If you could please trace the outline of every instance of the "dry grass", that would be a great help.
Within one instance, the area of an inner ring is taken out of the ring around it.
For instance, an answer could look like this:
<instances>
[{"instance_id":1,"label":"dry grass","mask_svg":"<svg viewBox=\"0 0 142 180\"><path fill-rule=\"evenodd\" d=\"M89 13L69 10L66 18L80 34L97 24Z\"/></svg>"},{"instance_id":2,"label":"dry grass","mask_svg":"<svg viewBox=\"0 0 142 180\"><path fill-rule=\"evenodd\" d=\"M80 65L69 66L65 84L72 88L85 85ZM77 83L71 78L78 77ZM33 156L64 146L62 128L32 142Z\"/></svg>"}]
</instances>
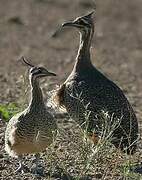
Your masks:
<instances>
[{"instance_id":1,"label":"dry grass","mask_svg":"<svg viewBox=\"0 0 142 180\"><path fill-rule=\"evenodd\" d=\"M142 176L131 171L140 163L139 160L141 153L139 152L132 156L123 153L118 149L115 148L110 142L113 129L112 128L110 132L106 137L106 127L103 135L103 130L98 144L94 146L91 142L86 139L86 133L82 131L81 127L78 126L75 122L70 120L64 119L65 122L62 120L62 123L58 123L59 127L59 131L57 139L53 145L49 149L46 155L48 162L50 158L50 169L52 169L51 177L55 175L53 172L59 169L61 174L69 179L90 179L94 178L99 179L119 179L128 178L137 179ZM107 117L108 119L108 114Z\"/></svg>"}]
</instances>

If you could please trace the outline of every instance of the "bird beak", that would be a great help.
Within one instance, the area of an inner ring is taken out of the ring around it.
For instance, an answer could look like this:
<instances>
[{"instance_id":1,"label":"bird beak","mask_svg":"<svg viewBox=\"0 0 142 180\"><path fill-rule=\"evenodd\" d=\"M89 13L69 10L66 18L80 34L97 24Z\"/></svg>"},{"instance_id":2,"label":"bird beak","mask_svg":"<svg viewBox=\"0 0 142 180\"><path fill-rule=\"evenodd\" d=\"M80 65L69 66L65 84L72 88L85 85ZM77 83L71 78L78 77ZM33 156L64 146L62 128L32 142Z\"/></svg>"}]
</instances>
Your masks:
<instances>
[{"instance_id":1,"label":"bird beak","mask_svg":"<svg viewBox=\"0 0 142 180\"><path fill-rule=\"evenodd\" d=\"M62 24L62 27L78 27L78 23L77 25L76 22L72 21L68 22L66 22Z\"/></svg>"},{"instance_id":2,"label":"bird beak","mask_svg":"<svg viewBox=\"0 0 142 180\"><path fill-rule=\"evenodd\" d=\"M66 22L61 25L52 35L53 39L54 38L58 37L59 34L62 30L62 28L67 27L78 27L78 25L73 21L69 21L71 22Z\"/></svg>"},{"instance_id":3,"label":"bird beak","mask_svg":"<svg viewBox=\"0 0 142 180\"><path fill-rule=\"evenodd\" d=\"M66 22L62 24L62 27L71 26L73 26L74 23L70 21L71 22Z\"/></svg>"},{"instance_id":4,"label":"bird beak","mask_svg":"<svg viewBox=\"0 0 142 180\"><path fill-rule=\"evenodd\" d=\"M57 76L55 73L47 71L46 75L49 76Z\"/></svg>"}]
</instances>

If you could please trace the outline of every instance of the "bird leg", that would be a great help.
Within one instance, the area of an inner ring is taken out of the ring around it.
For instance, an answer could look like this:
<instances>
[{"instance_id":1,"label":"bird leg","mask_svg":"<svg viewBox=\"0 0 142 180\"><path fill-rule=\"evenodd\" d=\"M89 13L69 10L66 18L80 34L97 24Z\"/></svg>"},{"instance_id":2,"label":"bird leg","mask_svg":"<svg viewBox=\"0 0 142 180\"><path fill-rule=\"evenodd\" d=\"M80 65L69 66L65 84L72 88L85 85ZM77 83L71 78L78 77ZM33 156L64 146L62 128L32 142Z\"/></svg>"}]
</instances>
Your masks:
<instances>
[{"instance_id":1,"label":"bird leg","mask_svg":"<svg viewBox=\"0 0 142 180\"><path fill-rule=\"evenodd\" d=\"M38 152L36 155L35 153L35 157L36 159L35 158L36 169L38 169L40 157L40 154Z\"/></svg>"},{"instance_id":2,"label":"bird leg","mask_svg":"<svg viewBox=\"0 0 142 180\"><path fill-rule=\"evenodd\" d=\"M35 153L35 157L34 164L35 162L35 167L32 168L32 172L33 174L43 176L44 167L42 167L39 163L40 158L40 154L38 152L36 155Z\"/></svg>"},{"instance_id":3,"label":"bird leg","mask_svg":"<svg viewBox=\"0 0 142 180\"><path fill-rule=\"evenodd\" d=\"M18 155L19 162L19 166L15 172L18 173L25 173L29 172L28 166L27 168L23 163L23 158L21 154L19 157Z\"/></svg>"}]
</instances>

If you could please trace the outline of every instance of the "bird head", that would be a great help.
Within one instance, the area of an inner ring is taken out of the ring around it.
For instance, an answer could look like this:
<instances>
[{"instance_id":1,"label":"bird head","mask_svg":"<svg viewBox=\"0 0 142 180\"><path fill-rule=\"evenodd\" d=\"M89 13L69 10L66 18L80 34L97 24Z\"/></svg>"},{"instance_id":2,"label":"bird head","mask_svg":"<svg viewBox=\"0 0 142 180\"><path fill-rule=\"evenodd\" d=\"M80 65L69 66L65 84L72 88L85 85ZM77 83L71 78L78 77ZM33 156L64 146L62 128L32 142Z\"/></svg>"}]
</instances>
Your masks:
<instances>
[{"instance_id":1,"label":"bird head","mask_svg":"<svg viewBox=\"0 0 142 180\"><path fill-rule=\"evenodd\" d=\"M56 76L56 74L47 70L46 68L42 67L35 66L28 62L27 59L26 60L23 56L22 58L22 62L28 66L31 67L30 72L30 76L34 78L35 79L48 76Z\"/></svg>"},{"instance_id":2,"label":"bird head","mask_svg":"<svg viewBox=\"0 0 142 180\"><path fill-rule=\"evenodd\" d=\"M62 27L74 27L78 29L78 30L82 32L82 31L84 32L85 30L85 32L90 29L94 28L94 24L92 16L94 12L94 11L90 12L89 14L82 16L76 18L75 20L66 22L62 24Z\"/></svg>"}]
</instances>

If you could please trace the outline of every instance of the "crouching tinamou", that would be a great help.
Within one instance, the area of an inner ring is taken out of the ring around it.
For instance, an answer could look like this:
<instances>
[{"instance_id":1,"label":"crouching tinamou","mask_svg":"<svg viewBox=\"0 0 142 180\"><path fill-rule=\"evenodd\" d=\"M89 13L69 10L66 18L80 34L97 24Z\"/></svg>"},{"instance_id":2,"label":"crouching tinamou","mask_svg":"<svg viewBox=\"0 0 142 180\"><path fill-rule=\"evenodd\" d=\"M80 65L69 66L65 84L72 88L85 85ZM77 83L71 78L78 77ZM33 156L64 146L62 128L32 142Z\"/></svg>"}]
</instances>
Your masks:
<instances>
[{"instance_id":1,"label":"crouching tinamou","mask_svg":"<svg viewBox=\"0 0 142 180\"><path fill-rule=\"evenodd\" d=\"M132 108L124 94L120 88L113 82L106 77L93 66L91 62L90 53L90 48L93 35L94 31L94 25L92 15L94 13L90 13L81 17L77 17L75 20L62 24L62 27L74 27L79 30L80 34L80 44L78 52L75 63L73 69L71 73L65 82L59 88L55 97L56 102L60 105L65 107L70 116L79 123L82 128L86 130L91 137L95 144L99 138L99 129L101 129L102 124L101 117L103 112L107 112L110 117L113 116L112 120L109 122L111 127L111 121L113 125L119 118L119 123L114 127L111 139L111 142L118 148L128 153L133 153L136 149L136 143L138 136L138 125L136 117L134 112Z\"/></svg>"},{"instance_id":2,"label":"crouching tinamou","mask_svg":"<svg viewBox=\"0 0 142 180\"><path fill-rule=\"evenodd\" d=\"M55 76L55 74L49 71L43 67L36 67L27 62L23 57L23 62L31 67L29 74L29 78L31 87L31 99L28 107L22 112L17 114L13 117L10 120L7 126L5 134L5 149L10 156L14 157L18 157L20 161L20 165L17 171L25 172L27 168L23 165L22 160L22 155L27 154L31 154L35 153L36 155L36 167L34 170L34 172L39 174L40 172L38 167L39 153L43 151L52 143L54 138L54 133L56 136L57 125L56 127L56 122L52 115L48 112L47 108L44 103L41 89L39 85L39 79L43 77L50 76Z\"/></svg>"}]
</instances>

